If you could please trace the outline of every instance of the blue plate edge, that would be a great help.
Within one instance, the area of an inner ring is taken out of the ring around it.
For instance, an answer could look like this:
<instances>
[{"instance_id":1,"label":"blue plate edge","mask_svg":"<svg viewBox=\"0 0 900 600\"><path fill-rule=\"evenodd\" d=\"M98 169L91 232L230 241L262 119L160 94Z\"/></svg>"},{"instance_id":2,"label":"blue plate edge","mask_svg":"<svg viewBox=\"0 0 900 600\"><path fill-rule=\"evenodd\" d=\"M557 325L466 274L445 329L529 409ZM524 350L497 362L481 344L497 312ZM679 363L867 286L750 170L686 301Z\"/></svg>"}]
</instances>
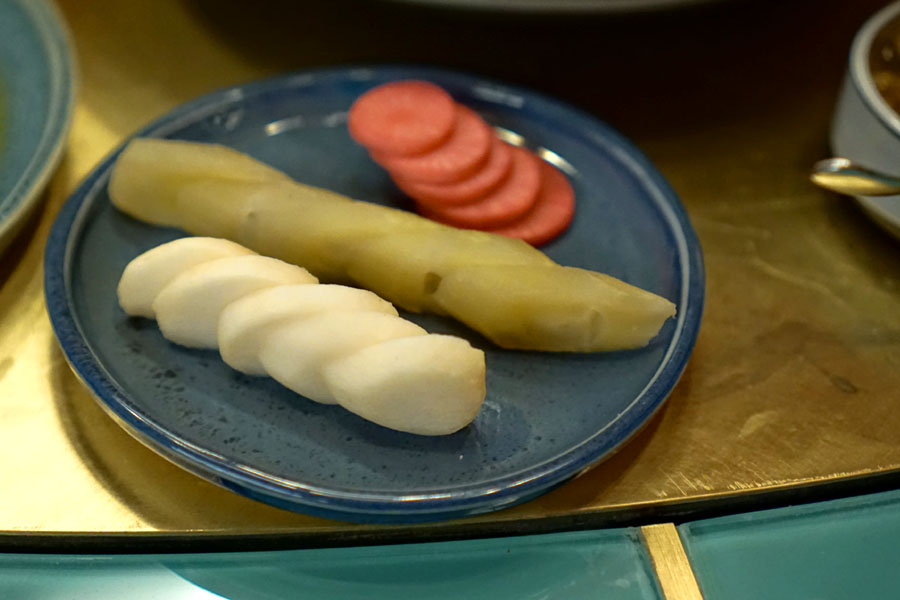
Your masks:
<instances>
[{"instance_id":1,"label":"blue plate edge","mask_svg":"<svg viewBox=\"0 0 900 600\"><path fill-rule=\"evenodd\" d=\"M45 124L38 147L27 166L6 196L0 200L0 246L7 244L26 218L37 205L40 193L46 186L62 158L72 123L77 93L77 65L73 52L72 36L58 7L50 2L19 2L23 9L34 18L34 23L50 58L49 70L56 76L51 76L54 86L59 88L55 97L51 100L48 120Z\"/></svg>"}]
</instances>

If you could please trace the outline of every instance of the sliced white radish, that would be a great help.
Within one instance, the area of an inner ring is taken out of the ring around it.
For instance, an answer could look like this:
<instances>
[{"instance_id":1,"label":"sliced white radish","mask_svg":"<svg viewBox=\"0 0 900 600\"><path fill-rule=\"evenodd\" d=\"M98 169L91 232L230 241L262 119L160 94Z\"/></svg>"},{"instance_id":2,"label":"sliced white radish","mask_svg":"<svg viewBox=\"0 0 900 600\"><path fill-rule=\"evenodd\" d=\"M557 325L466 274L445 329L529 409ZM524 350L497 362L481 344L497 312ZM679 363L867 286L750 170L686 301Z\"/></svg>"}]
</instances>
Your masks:
<instances>
[{"instance_id":1,"label":"sliced white radish","mask_svg":"<svg viewBox=\"0 0 900 600\"><path fill-rule=\"evenodd\" d=\"M156 315L152 308L153 302L165 285L181 272L201 263L231 256L251 255L256 253L244 247L228 240L208 237L184 237L158 246L138 256L127 265L120 279L117 290L119 302L124 311L130 315L152 318Z\"/></svg>"},{"instance_id":2,"label":"sliced white radish","mask_svg":"<svg viewBox=\"0 0 900 600\"><path fill-rule=\"evenodd\" d=\"M484 352L474 348L464 339L433 333L432 335L394 339L366 347L323 366L323 376L329 389L339 404L364 418L389 428L421 435L446 435L462 429L475 418L486 396Z\"/></svg>"},{"instance_id":3,"label":"sliced white radish","mask_svg":"<svg viewBox=\"0 0 900 600\"><path fill-rule=\"evenodd\" d=\"M248 294L226 306L219 317L217 338L221 357L232 368L253 375L264 375L266 372L258 357L262 341L273 331L290 321L296 321L329 311L363 311L380 312L397 316L397 310L389 303L370 291L338 285L310 285L300 284L273 287Z\"/></svg>"},{"instance_id":4,"label":"sliced white radish","mask_svg":"<svg viewBox=\"0 0 900 600\"><path fill-rule=\"evenodd\" d=\"M279 260L257 255L240 256L224 258L202 263L179 273L161 290L152 306L162 333L169 340L184 346L199 348L216 348L219 316L226 305L249 293L276 285L317 283L317 279L303 268Z\"/></svg>"},{"instance_id":5,"label":"sliced white radish","mask_svg":"<svg viewBox=\"0 0 900 600\"><path fill-rule=\"evenodd\" d=\"M330 404L336 403L322 376L322 368L332 361L371 345L395 338L426 335L426 331L414 323L390 314L367 311L363 312L329 312L312 317L288 323L272 332L262 341L259 358L266 372L284 386L314 401Z\"/></svg>"}]
</instances>

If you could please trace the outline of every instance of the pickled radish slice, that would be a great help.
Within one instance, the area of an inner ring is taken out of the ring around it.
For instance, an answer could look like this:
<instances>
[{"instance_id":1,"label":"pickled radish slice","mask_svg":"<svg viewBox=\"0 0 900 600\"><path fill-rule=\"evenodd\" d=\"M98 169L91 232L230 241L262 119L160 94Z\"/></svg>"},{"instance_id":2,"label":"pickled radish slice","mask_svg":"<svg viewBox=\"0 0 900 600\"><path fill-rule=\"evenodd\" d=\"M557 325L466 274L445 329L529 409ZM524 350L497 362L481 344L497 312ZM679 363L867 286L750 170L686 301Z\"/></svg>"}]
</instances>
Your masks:
<instances>
[{"instance_id":1,"label":"pickled radish slice","mask_svg":"<svg viewBox=\"0 0 900 600\"><path fill-rule=\"evenodd\" d=\"M512 147L513 154L511 170L508 176L499 186L482 198L471 204L438 208L433 206L417 205L421 214L436 221L459 227L485 230L497 228L517 220L529 211L536 201L541 185L540 159L525 149Z\"/></svg>"},{"instance_id":2,"label":"pickled radish slice","mask_svg":"<svg viewBox=\"0 0 900 600\"><path fill-rule=\"evenodd\" d=\"M455 183L443 184L433 184L410 181L399 178L393 179L399 188L418 202L426 206L440 208L444 206L466 204L476 201L499 185L509 173L512 162L512 152L510 146L495 137L492 142L492 146L488 159L480 169L469 177Z\"/></svg>"},{"instance_id":3,"label":"pickled radish slice","mask_svg":"<svg viewBox=\"0 0 900 600\"><path fill-rule=\"evenodd\" d=\"M389 83L374 88L360 96L352 106L348 115L348 127L351 135L358 143L371 149L388 154L399 155L420 154L436 147L450 136L456 119L455 103L448 93L438 86L424 81L409 80Z\"/></svg>"},{"instance_id":4,"label":"pickled radish slice","mask_svg":"<svg viewBox=\"0 0 900 600\"><path fill-rule=\"evenodd\" d=\"M374 150L370 152L372 158L395 176L406 180L439 184L459 181L472 174L486 161L490 150L493 133L489 126L471 109L457 105L456 110L457 118L452 132L449 138L435 149L423 154L411 156L401 156L379 152Z\"/></svg>"},{"instance_id":5,"label":"pickled radish slice","mask_svg":"<svg viewBox=\"0 0 900 600\"><path fill-rule=\"evenodd\" d=\"M575 207L574 191L567 177L556 168L542 160L541 164L542 178L542 187L534 207L518 221L489 231L504 236L521 239L535 246L540 246L558 237L569 225L574 217Z\"/></svg>"}]
</instances>

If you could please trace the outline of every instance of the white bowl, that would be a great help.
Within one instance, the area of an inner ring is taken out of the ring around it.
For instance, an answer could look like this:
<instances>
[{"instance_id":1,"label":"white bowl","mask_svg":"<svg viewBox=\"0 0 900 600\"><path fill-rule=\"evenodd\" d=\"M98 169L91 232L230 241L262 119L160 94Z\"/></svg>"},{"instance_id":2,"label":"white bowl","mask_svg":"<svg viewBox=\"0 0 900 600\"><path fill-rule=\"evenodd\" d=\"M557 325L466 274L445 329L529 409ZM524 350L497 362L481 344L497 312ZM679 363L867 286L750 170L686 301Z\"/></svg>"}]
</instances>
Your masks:
<instances>
[{"instance_id":1,"label":"white bowl","mask_svg":"<svg viewBox=\"0 0 900 600\"><path fill-rule=\"evenodd\" d=\"M836 156L842 156L874 169L900 176L900 117L878 91L870 67L869 58L873 42L878 34L889 24L900 16L900 2L894 2L873 15L860 29L854 39L850 53L849 66L840 95L831 131L831 147ZM900 196L879 197L857 196L858 203L877 223L895 236L900 237Z\"/></svg>"}]
</instances>

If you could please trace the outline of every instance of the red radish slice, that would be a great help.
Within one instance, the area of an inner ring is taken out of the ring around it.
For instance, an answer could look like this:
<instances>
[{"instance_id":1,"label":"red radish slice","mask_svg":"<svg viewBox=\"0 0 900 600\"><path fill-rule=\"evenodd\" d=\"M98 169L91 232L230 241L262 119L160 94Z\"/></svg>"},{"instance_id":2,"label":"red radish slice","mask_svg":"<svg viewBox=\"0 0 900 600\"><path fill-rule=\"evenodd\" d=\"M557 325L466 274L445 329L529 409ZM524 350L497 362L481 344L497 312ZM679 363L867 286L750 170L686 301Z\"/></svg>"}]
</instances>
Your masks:
<instances>
[{"instance_id":1,"label":"red radish slice","mask_svg":"<svg viewBox=\"0 0 900 600\"><path fill-rule=\"evenodd\" d=\"M398 155L412 155L427 152L437 147L451 135L456 119L456 104L450 95L440 87L424 81L410 80L387 83L367 91L354 102L348 114L348 128L353 139L370 150Z\"/></svg>"},{"instance_id":2,"label":"red radish slice","mask_svg":"<svg viewBox=\"0 0 900 600\"><path fill-rule=\"evenodd\" d=\"M440 209L444 206L466 204L476 201L501 183L506 175L510 172L512 153L508 145L495 137L492 141L490 153L487 160L481 168L471 176L456 183L444 184L433 184L414 182L396 178L395 182L400 189L420 203Z\"/></svg>"},{"instance_id":3,"label":"red radish slice","mask_svg":"<svg viewBox=\"0 0 900 600\"><path fill-rule=\"evenodd\" d=\"M456 121L449 138L435 149L427 153L414 156L401 156L370 150L372 158L398 178L411 181L443 184L459 181L474 173L485 161L491 148L493 133L489 126L471 109L457 105L456 110Z\"/></svg>"},{"instance_id":4,"label":"red radish slice","mask_svg":"<svg viewBox=\"0 0 900 600\"><path fill-rule=\"evenodd\" d=\"M492 233L521 239L535 246L545 244L560 235L569 225L574 215L575 208L574 191L567 177L557 169L544 161L540 161L542 185L538 199L533 209L520 220L504 227L491 230Z\"/></svg>"},{"instance_id":5,"label":"red radish slice","mask_svg":"<svg viewBox=\"0 0 900 600\"><path fill-rule=\"evenodd\" d=\"M509 175L499 186L485 196L473 203L456 206L446 206L439 209L421 204L417 205L421 214L436 221L459 227L487 230L496 228L512 223L527 213L535 203L541 187L541 172L539 166L540 160L530 152L521 148L511 146L512 162Z\"/></svg>"}]
</instances>

